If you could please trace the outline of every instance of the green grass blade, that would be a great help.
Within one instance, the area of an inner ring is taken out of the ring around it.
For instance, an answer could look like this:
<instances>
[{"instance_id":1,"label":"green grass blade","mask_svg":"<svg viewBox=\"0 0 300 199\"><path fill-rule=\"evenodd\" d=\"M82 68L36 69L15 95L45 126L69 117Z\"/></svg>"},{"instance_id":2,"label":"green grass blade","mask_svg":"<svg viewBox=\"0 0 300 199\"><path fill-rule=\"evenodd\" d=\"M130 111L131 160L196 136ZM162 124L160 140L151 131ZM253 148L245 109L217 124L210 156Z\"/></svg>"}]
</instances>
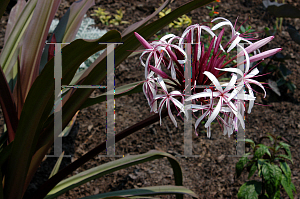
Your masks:
<instances>
[{"instance_id":1,"label":"green grass blade","mask_svg":"<svg viewBox=\"0 0 300 199\"><path fill-rule=\"evenodd\" d=\"M100 199L108 197L114 197L118 196L122 197L141 196L163 195L180 194L185 194L193 197L194 198L198 198L198 197L195 193L188 189L184 187L180 186L175 186L169 185L171 186L159 186L145 187L137 189L123 190L100 194L92 196L85 197L82 199ZM146 198L144 197L139 197L142 198Z\"/></svg>"},{"instance_id":2,"label":"green grass blade","mask_svg":"<svg viewBox=\"0 0 300 199\"><path fill-rule=\"evenodd\" d=\"M175 158L171 155L167 153L158 151L149 151L148 153L137 155L130 155L125 157L93 168L80 173L73 176L62 181L53 188L45 198L46 199L51 199L56 197L64 193L69 190L81 185L94 179L96 179L105 175L121 169L127 168L127 167L150 161L161 158L167 157L171 164L175 178L175 184L182 187L182 172L179 164Z\"/></svg>"}]
</instances>

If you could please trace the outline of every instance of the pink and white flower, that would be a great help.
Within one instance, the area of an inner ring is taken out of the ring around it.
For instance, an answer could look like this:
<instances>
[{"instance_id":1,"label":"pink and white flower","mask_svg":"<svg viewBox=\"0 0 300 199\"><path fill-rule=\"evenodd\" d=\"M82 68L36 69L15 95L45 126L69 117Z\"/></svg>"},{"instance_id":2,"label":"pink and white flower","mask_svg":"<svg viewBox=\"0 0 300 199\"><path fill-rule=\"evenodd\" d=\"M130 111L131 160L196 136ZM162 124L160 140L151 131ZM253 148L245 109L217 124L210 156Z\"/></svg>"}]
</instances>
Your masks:
<instances>
[{"instance_id":1,"label":"pink and white flower","mask_svg":"<svg viewBox=\"0 0 300 199\"><path fill-rule=\"evenodd\" d=\"M196 24L188 27L183 33L181 37L171 34L165 35L159 40L148 43L144 38L135 32L136 37L146 49L142 53L140 57L140 62L145 68L145 82L143 86L143 91L147 99L152 112L158 112L160 115L164 105L167 107L169 117L177 128L177 123L171 111L171 101L175 106L180 114L182 112L188 117L188 110L192 110L193 112L202 111L202 115L196 120L195 130L204 119L208 117L205 126L207 129L207 136L211 137L211 130L210 125L216 118L223 123L223 130L224 134L230 136L240 125L245 128L243 116L245 111L244 102L249 102L248 114L250 113L255 101L255 96L251 84L254 84L262 88L266 97L266 92L261 83L253 79L259 72L257 68L251 68L250 63L261 60L277 53L282 48L272 49L261 53L259 49L273 39L273 36L252 43L247 36L238 32L229 20L219 17L211 21L223 20L210 28L208 26ZM193 104L184 105L184 98L186 89L185 67L191 67L191 95L185 101L191 101ZM221 76L225 72L233 72L230 82L222 85L217 78ZM231 29L231 39L223 45L221 41L225 31L224 26L229 26ZM236 47L240 47L242 50L238 55L225 62L227 54ZM209 46L206 50L200 36L205 33L209 34L212 38ZM227 65L237 58L242 56L246 57L244 61L231 68L226 68ZM191 48L192 56L186 54L186 48ZM217 36L214 31L220 28L223 28ZM240 42L246 42L248 46L245 49ZM244 65L245 70L237 69L241 64ZM166 84L174 89L169 93ZM196 87L199 85L206 85L210 88ZM161 87L156 86L157 82ZM191 62L191 66L186 65ZM188 45L183 45L187 43L191 43Z\"/></svg>"}]
</instances>

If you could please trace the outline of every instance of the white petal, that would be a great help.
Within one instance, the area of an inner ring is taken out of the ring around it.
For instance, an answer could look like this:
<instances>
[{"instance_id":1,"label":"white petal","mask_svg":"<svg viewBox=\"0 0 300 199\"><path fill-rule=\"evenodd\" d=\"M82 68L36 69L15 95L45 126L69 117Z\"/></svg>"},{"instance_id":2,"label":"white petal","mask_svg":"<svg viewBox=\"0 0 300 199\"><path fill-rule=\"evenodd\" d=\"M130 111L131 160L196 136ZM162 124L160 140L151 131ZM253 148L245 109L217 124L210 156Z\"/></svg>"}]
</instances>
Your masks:
<instances>
[{"instance_id":1,"label":"white petal","mask_svg":"<svg viewBox=\"0 0 300 199\"><path fill-rule=\"evenodd\" d=\"M195 129L197 129L197 128L200 123L204 118L205 117L207 116L208 112L207 110L205 113L201 115L202 116L198 118L195 124Z\"/></svg>"},{"instance_id":2,"label":"white petal","mask_svg":"<svg viewBox=\"0 0 300 199\"><path fill-rule=\"evenodd\" d=\"M237 36L237 37L232 43L228 49L227 52L228 53L234 48L235 48L238 43L240 42L241 38L242 37Z\"/></svg>"},{"instance_id":3,"label":"white petal","mask_svg":"<svg viewBox=\"0 0 300 199\"><path fill-rule=\"evenodd\" d=\"M159 109L160 121L160 126L161 124L161 113L163 106L163 105L166 100L165 99L161 101L159 105Z\"/></svg>"},{"instance_id":4,"label":"white petal","mask_svg":"<svg viewBox=\"0 0 300 199\"><path fill-rule=\"evenodd\" d=\"M214 68L217 70L231 72L236 73L243 77L244 75L244 74L240 69L236 68L223 68L225 69Z\"/></svg>"},{"instance_id":5,"label":"white petal","mask_svg":"<svg viewBox=\"0 0 300 199\"><path fill-rule=\"evenodd\" d=\"M232 22L224 21L222 22L220 22L216 24L216 25L211 28L212 30L216 30L223 26L228 25L232 28L230 29L233 29L233 27L231 23Z\"/></svg>"},{"instance_id":6,"label":"white petal","mask_svg":"<svg viewBox=\"0 0 300 199\"><path fill-rule=\"evenodd\" d=\"M200 92L202 93L198 93L191 96L185 99L185 101L189 101L197 98L207 97L211 97L212 95L212 93L210 92Z\"/></svg>"},{"instance_id":7,"label":"white petal","mask_svg":"<svg viewBox=\"0 0 300 199\"><path fill-rule=\"evenodd\" d=\"M246 67L244 73L247 73L249 70L250 65L250 61L248 53L246 51L241 45L237 44L243 51L246 58Z\"/></svg>"},{"instance_id":8,"label":"white petal","mask_svg":"<svg viewBox=\"0 0 300 199\"><path fill-rule=\"evenodd\" d=\"M230 81L224 90L224 92L228 91L232 89L234 89L234 85L235 85L237 79L237 75L233 74L233 75Z\"/></svg>"},{"instance_id":9,"label":"white petal","mask_svg":"<svg viewBox=\"0 0 300 199\"><path fill-rule=\"evenodd\" d=\"M254 105L254 100L250 100L252 101L249 101L249 105L248 109L247 113L248 111L248 114L250 114L252 109ZM254 94L252 90L253 89L249 89L249 94L253 96L254 96Z\"/></svg>"},{"instance_id":10,"label":"white petal","mask_svg":"<svg viewBox=\"0 0 300 199\"><path fill-rule=\"evenodd\" d=\"M169 61L172 63L171 68L171 75L172 79L176 80L176 73L174 65L172 61Z\"/></svg>"},{"instance_id":11,"label":"white petal","mask_svg":"<svg viewBox=\"0 0 300 199\"><path fill-rule=\"evenodd\" d=\"M172 97L170 98L173 103L180 109L180 112L184 112L185 115L186 113L184 107L184 105L176 99Z\"/></svg>"},{"instance_id":12,"label":"white petal","mask_svg":"<svg viewBox=\"0 0 300 199\"><path fill-rule=\"evenodd\" d=\"M232 104L230 105L235 107L236 108L232 109L232 111L237 118L238 118L240 122L242 127L244 128L242 129L245 129L245 125L244 120L241 115L239 111L240 110L236 110L238 109L231 103L233 102L228 102Z\"/></svg>"},{"instance_id":13,"label":"white petal","mask_svg":"<svg viewBox=\"0 0 300 199\"><path fill-rule=\"evenodd\" d=\"M216 36L208 26L201 26L201 29L203 29L209 33L212 37ZM216 41L216 40L215 39L215 41Z\"/></svg>"},{"instance_id":14,"label":"white petal","mask_svg":"<svg viewBox=\"0 0 300 199\"><path fill-rule=\"evenodd\" d=\"M217 90L222 91L223 91L223 90L219 82L215 76L211 73L207 71L206 71L202 74L205 74L212 82L215 86Z\"/></svg>"},{"instance_id":15,"label":"white petal","mask_svg":"<svg viewBox=\"0 0 300 199\"><path fill-rule=\"evenodd\" d=\"M189 104L190 105L185 105L185 110L192 110L190 109L195 110L207 109L209 107L206 105L202 106L204 105Z\"/></svg>"},{"instance_id":16,"label":"white petal","mask_svg":"<svg viewBox=\"0 0 300 199\"><path fill-rule=\"evenodd\" d=\"M241 100L254 100L257 98L253 96L252 95L244 94L237 94L234 98L234 99Z\"/></svg>"},{"instance_id":17,"label":"white petal","mask_svg":"<svg viewBox=\"0 0 300 199\"><path fill-rule=\"evenodd\" d=\"M259 70L256 68L254 69L249 73L245 76L245 78L249 78L253 77L259 73Z\"/></svg>"},{"instance_id":18,"label":"white petal","mask_svg":"<svg viewBox=\"0 0 300 199\"><path fill-rule=\"evenodd\" d=\"M164 92L167 92L167 89L165 84L162 78L163 77L158 77L157 80Z\"/></svg>"},{"instance_id":19,"label":"white petal","mask_svg":"<svg viewBox=\"0 0 300 199\"><path fill-rule=\"evenodd\" d=\"M209 127L211 126L207 127L207 137L210 138L211 136L211 127Z\"/></svg>"},{"instance_id":20,"label":"white petal","mask_svg":"<svg viewBox=\"0 0 300 199\"><path fill-rule=\"evenodd\" d=\"M264 93L264 99L266 96L266 92L262 84L255 80L251 79L247 79L247 82L255 84L259 86L259 87L263 89Z\"/></svg>"},{"instance_id":21,"label":"white petal","mask_svg":"<svg viewBox=\"0 0 300 199\"><path fill-rule=\"evenodd\" d=\"M228 99L229 101L237 95L244 87L244 82L240 82L235 88L232 92L229 98Z\"/></svg>"},{"instance_id":22,"label":"white petal","mask_svg":"<svg viewBox=\"0 0 300 199\"><path fill-rule=\"evenodd\" d=\"M176 35L172 34L168 34L164 36L159 40L166 42L168 42L166 40L170 38L176 37Z\"/></svg>"},{"instance_id":23,"label":"white petal","mask_svg":"<svg viewBox=\"0 0 300 199\"><path fill-rule=\"evenodd\" d=\"M213 120L216 118L219 113L221 109L222 101L222 99L220 99L217 105L207 121L205 125L206 128L208 128Z\"/></svg>"},{"instance_id":24,"label":"white petal","mask_svg":"<svg viewBox=\"0 0 300 199\"><path fill-rule=\"evenodd\" d=\"M166 95L164 94L159 94L155 95L153 99L155 100L163 98L165 98Z\"/></svg>"},{"instance_id":25,"label":"white petal","mask_svg":"<svg viewBox=\"0 0 300 199\"><path fill-rule=\"evenodd\" d=\"M176 127L177 127L177 123L171 111L170 104L170 103L168 100L166 105L168 110L168 112L169 116L175 126Z\"/></svg>"},{"instance_id":26,"label":"white petal","mask_svg":"<svg viewBox=\"0 0 300 199\"><path fill-rule=\"evenodd\" d=\"M154 101L152 104L151 111L154 111L152 112L157 113L157 101Z\"/></svg>"}]
</instances>

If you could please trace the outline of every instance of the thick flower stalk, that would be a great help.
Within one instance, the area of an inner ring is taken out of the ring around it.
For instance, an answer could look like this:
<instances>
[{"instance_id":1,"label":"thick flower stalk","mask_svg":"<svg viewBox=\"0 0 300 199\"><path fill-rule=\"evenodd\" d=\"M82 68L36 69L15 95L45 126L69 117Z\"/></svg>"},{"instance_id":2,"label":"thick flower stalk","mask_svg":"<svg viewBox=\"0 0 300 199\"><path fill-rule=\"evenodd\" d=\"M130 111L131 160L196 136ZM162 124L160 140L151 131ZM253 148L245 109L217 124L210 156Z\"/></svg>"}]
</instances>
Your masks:
<instances>
[{"instance_id":1,"label":"thick flower stalk","mask_svg":"<svg viewBox=\"0 0 300 199\"><path fill-rule=\"evenodd\" d=\"M251 84L255 84L261 88L266 96L265 90L261 83L253 79L259 72L257 68L251 67L251 63L257 61L262 60L277 53L281 48L274 49L263 52L258 51L260 48L272 40L273 36L252 43L251 40L238 32L229 20L219 17L211 22L220 21L211 28L207 26L197 24L189 26L180 37L173 34L166 35L159 40L148 43L141 35L135 33L136 37L145 48L140 57L141 64L145 67L145 79L143 89L145 95L152 112L160 113L165 103L170 118L177 128L177 123L171 111L170 105L171 101L175 106L179 114L182 113L189 119L188 110L192 110L193 114L198 111L202 112L201 116L196 120L195 127L195 131L203 119L208 116L205 126L207 129L207 136L211 137L211 122L216 119L223 124L224 135L230 136L240 125L245 128L244 120L245 102L249 102L248 113L250 113L255 101L255 96ZM231 80L227 83L220 83L218 79L223 74L231 71L232 75ZM225 26L229 26L231 32L229 40L223 44L225 33ZM243 50L234 56L229 54L236 46ZM244 58L242 62L234 65L232 61L243 56ZM187 83L189 80L191 91L190 89L191 96L186 95ZM207 34L211 41L203 41L203 34ZM186 76L186 67L190 67L191 75ZM247 44L247 48L243 47L242 42ZM192 103L188 105L183 105L188 101ZM218 31L219 27L223 30ZM204 44L208 42L209 46ZM160 100L159 107L157 105Z\"/></svg>"}]
</instances>

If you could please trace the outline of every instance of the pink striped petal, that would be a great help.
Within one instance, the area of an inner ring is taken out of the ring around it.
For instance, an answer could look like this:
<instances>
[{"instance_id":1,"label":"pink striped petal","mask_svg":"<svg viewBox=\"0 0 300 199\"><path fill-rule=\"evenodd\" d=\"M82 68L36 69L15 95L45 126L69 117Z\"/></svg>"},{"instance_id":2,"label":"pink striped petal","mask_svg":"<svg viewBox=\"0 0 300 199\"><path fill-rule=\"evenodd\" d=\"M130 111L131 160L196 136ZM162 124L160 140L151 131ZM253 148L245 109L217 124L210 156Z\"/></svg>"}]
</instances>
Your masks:
<instances>
[{"instance_id":1,"label":"pink striped petal","mask_svg":"<svg viewBox=\"0 0 300 199\"><path fill-rule=\"evenodd\" d=\"M269 37L262 39L254 43L253 43L249 46L244 49L246 50L248 54L256 50L257 50L271 41L274 37L275 36L269 36ZM238 55L239 56L237 57L242 56L243 53L241 51Z\"/></svg>"},{"instance_id":2,"label":"pink striped petal","mask_svg":"<svg viewBox=\"0 0 300 199\"><path fill-rule=\"evenodd\" d=\"M144 47L144 48L149 49L153 49L153 47L140 35L136 32L134 32L134 33L136 37L139 41Z\"/></svg>"},{"instance_id":3,"label":"pink striped petal","mask_svg":"<svg viewBox=\"0 0 300 199\"><path fill-rule=\"evenodd\" d=\"M283 49L281 48L275 48L277 49L273 49L260 53L255 55L251 57L250 58L250 62L253 62L264 59L265 58L269 57L277 53Z\"/></svg>"}]
</instances>

